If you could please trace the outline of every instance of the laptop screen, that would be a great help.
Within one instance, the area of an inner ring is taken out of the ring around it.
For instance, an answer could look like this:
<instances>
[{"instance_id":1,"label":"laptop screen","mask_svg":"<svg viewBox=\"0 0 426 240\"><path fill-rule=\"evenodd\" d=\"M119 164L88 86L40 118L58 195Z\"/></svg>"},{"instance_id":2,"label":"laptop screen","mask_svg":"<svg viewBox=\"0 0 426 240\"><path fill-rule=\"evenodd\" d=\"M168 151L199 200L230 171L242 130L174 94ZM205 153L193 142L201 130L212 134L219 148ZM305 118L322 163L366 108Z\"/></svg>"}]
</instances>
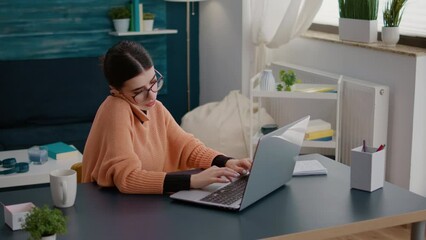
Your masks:
<instances>
[{"instance_id":1,"label":"laptop screen","mask_svg":"<svg viewBox=\"0 0 426 240\"><path fill-rule=\"evenodd\" d=\"M252 169L246 188L241 205L241 209L242 209L280 187L290 180L292 176L295 164L296 158L299 155L305 134L306 129L309 122L310 117L308 116L276 130L260 138L254 157Z\"/></svg>"}]
</instances>

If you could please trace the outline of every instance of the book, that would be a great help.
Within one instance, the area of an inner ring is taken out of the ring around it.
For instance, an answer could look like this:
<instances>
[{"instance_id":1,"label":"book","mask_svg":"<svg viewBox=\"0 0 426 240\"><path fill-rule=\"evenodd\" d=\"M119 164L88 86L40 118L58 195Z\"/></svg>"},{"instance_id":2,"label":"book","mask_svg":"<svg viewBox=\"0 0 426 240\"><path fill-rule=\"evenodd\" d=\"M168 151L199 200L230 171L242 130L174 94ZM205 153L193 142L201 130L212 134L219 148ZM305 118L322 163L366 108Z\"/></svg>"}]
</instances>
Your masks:
<instances>
[{"instance_id":1,"label":"book","mask_svg":"<svg viewBox=\"0 0 426 240\"><path fill-rule=\"evenodd\" d=\"M133 15L134 31L139 32L141 31L140 25L139 14L139 0L132 0L133 9L132 13Z\"/></svg>"},{"instance_id":2,"label":"book","mask_svg":"<svg viewBox=\"0 0 426 240\"><path fill-rule=\"evenodd\" d=\"M323 84L297 84L294 91L298 92L311 93L324 93L337 92L337 85Z\"/></svg>"},{"instance_id":3,"label":"book","mask_svg":"<svg viewBox=\"0 0 426 240\"><path fill-rule=\"evenodd\" d=\"M326 137L314 139L308 140L311 141L330 141L334 138L331 136L327 137Z\"/></svg>"},{"instance_id":4,"label":"book","mask_svg":"<svg viewBox=\"0 0 426 240\"><path fill-rule=\"evenodd\" d=\"M327 129L329 130L324 130L318 131L307 133L305 135L305 140L311 140L323 138L328 137L332 137L334 133L334 130L332 129Z\"/></svg>"},{"instance_id":5,"label":"book","mask_svg":"<svg viewBox=\"0 0 426 240\"><path fill-rule=\"evenodd\" d=\"M129 31L133 31L131 32L135 31L134 26L134 15L133 4L131 1L130 6L130 11L131 15L130 20L130 25L129 29L130 27Z\"/></svg>"},{"instance_id":6,"label":"book","mask_svg":"<svg viewBox=\"0 0 426 240\"><path fill-rule=\"evenodd\" d=\"M53 159L60 160L70 159L71 158L78 157L79 153L77 149L70 145L66 144L62 142L57 142L45 145L42 145L48 149L48 156Z\"/></svg>"},{"instance_id":7,"label":"book","mask_svg":"<svg viewBox=\"0 0 426 240\"><path fill-rule=\"evenodd\" d=\"M326 168L317 160L303 160L301 161L296 161L295 167L293 172L293 176L297 176L316 175L325 175L328 173Z\"/></svg>"},{"instance_id":8,"label":"book","mask_svg":"<svg viewBox=\"0 0 426 240\"><path fill-rule=\"evenodd\" d=\"M144 31L143 26L144 26L143 23L143 5L141 2L139 5L139 15L138 19L139 19L140 30L141 32Z\"/></svg>"},{"instance_id":9,"label":"book","mask_svg":"<svg viewBox=\"0 0 426 240\"><path fill-rule=\"evenodd\" d=\"M321 119L312 119L314 120L310 120L310 121L307 128L306 133L309 133L318 131L331 129L331 125L330 123L325 121Z\"/></svg>"}]
</instances>

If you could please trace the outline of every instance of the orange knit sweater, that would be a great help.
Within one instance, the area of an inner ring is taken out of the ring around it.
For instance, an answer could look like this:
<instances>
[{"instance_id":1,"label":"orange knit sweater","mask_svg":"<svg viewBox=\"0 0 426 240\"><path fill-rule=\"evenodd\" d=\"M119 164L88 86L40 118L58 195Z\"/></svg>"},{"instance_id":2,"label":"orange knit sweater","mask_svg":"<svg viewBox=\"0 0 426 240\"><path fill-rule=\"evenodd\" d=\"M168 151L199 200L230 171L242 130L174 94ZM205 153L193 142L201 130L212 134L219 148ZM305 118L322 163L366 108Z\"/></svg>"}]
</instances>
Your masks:
<instances>
[{"instance_id":1,"label":"orange knit sweater","mask_svg":"<svg viewBox=\"0 0 426 240\"><path fill-rule=\"evenodd\" d=\"M115 97L109 96L100 106L95 118L86 143L83 156L82 181L87 182L95 181L98 185L107 187L116 186L122 193L133 193L158 194L163 192L163 185L166 172L178 171L193 168L206 168L210 167L214 158L221 153L207 147L198 140L194 136L183 131L159 100L146 114L133 104L123 97L119 96Z\"/></svg>"}]
</instances>

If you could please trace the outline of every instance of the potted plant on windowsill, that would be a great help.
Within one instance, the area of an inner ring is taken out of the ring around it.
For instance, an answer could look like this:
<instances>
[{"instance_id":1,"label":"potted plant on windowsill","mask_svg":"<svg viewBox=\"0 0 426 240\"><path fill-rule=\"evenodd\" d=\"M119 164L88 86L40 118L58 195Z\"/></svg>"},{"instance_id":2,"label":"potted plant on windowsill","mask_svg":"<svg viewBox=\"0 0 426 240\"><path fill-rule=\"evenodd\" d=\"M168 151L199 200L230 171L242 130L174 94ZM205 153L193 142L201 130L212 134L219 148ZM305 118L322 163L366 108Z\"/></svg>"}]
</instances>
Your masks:
<instances>
[{"instance_id":1,"label":"potted plant on windowsill","mask_svg":"<svg viewBox=\"0 0 426 240\"><path fill-rule=\"evenodd\" d=\"M147 12L143 14L143 30L146 31L153 31L154 20L155 18L155 14Z\"/></svg>"},{"instance_id":2,"label":"potted plant on windowsill","mask_svg":"<svg viewBox=\"0 0 426 240\"><path fill-rule=\"evenodd\" d=\"M56 240L56 234L62 234L66 232L66 219L61 211L57 209L51 209L46 205L40 208L35 207L30 211L26 217L25 223L21 226L24 230L30 233L32 239L37 240Z\"/></svg>"},{"instance_id":3,"label":"potted plant on windowsill","mask_svg":"<svg viewBox=\"0 0 426 240\"><path fill-rule=\"evenodd\" d=\"M377 24L378 4L378 0L339 0L339 12L340 16L339 21L339 36L341 40L370 43L373 42L377 42Z\"/></svg>"},{"instance_id":4,"label":"potted plant on windowsill","mask_svg":"<svg viewBox=\"0 0 426 240\"><path fill-rule=\"evenodd\" d=\"M381 37L384 44L388 46L395 46L399 40L399 25L401 21L403 13L403 9L407 1L408 0L388 0L383 11L383 21L384 25L382 29Z\"/></svg>"},{"instance_id":5,"label":"potted plant on windowsill","mask_svg":"<svg viewBox=\"0 0 426 240\"><path fill-rule=\"evenodd\" d=\"M116 32L128 32L129 30L131 13L129 8L124 6L120 6L122 7L115 7L110 9L108 13L108 16L112 19Z\"/></svg>"}]
</instances>

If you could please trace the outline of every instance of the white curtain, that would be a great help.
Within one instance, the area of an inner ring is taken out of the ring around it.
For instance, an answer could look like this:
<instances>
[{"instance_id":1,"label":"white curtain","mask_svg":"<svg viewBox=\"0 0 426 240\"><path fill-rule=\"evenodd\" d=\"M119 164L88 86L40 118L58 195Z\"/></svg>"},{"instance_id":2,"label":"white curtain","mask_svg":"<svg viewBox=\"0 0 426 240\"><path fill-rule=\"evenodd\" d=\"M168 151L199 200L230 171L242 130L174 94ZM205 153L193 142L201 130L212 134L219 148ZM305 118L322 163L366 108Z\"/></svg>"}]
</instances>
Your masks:
<instances>
[{"instance_id":1,"label":"white curtain","mask_svg":"<svg viewBox=\"0 0 426 240\"><path fill-rule=\"evenodd\" d=\"M256 72L260 71L269 63L267 57L268 49L274 48L278 48L304 33L308 29L312 22L321 5L323 0L251 0L251 20L252 40L256 47L256 56L255 58Z\"/></svg>"}]
</instances>

